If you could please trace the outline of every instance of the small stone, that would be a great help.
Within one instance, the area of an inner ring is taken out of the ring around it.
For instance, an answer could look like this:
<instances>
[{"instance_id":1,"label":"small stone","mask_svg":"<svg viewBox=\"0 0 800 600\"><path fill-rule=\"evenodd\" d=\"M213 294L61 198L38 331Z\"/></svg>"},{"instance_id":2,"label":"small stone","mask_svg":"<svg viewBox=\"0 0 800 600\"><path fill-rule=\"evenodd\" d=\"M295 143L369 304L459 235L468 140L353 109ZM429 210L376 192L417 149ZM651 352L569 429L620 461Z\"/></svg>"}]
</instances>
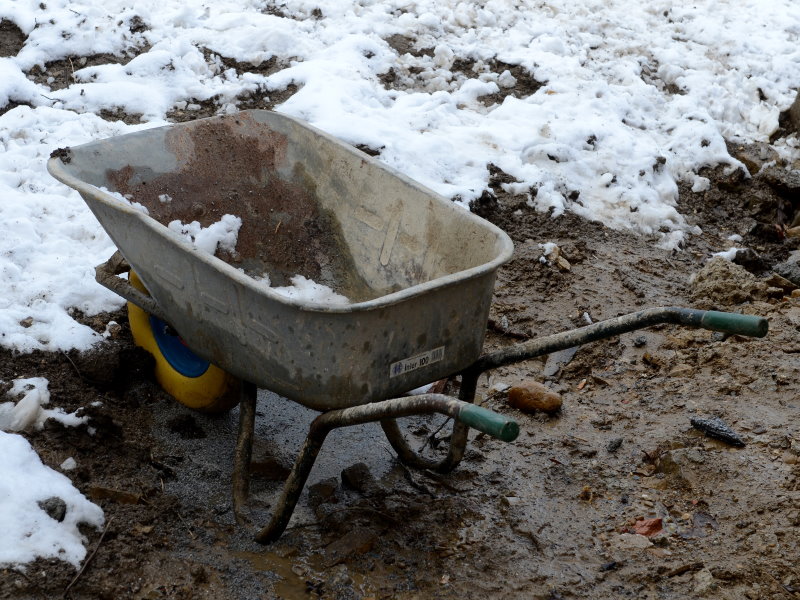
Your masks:
<instances>
[{"instance_id":1,"label":"small stone","mask_svg":"<svg viewBox=\"0 0 800 600\"><path fill-rule=\"evenodd\" d=\"M328 545L325 551L326 561L325 560L326 567L331 567L343 562L353 555L369 552L374 544L378 537L376 532L362 527L356 527L337 540Z\"/></svg>"},{"instance_id":2,"label":"small stone","mask_svg":"<svg viewBox=\"0 0 800 600\"><path fill-rule=\"evenodd\" d=\"M375 486L375 481L368 467L365 463L357 463L344 469L341 473L341 478L344 485L349 488L361 493L365 493Z\"/></svg>"},{"instance_id":3,"label":"small stone","mask_svg":"<svg viewBox=\"0 0 800 600\"><path fill-rule=\"evenodd\" d=\"M692 426L710 437L720 440L730 445L737 447L744 447L746 442L735 432L719 417L714 416L707 418L703 418L693 417L689 419Z\"/></svg>"},{"instance_id":4,"label":"small stone","mask_svg":"<svg viewBox=\"0 0 800 600\"><path fill-rule=\"evenodd\" d=\"M765 284L771 288L779 288L788 293L796 290L798 286L784 277L776 273L771 273L764 281ZM800 228L796 229L800 230Z\"/></svg>"},{"instance_id":5,"label":"small stone","mask_svg":"<svg viewBox=\"0 0 800 600\"><path fill-rule=\"evenodd\" d=\"M773 271L785 279L796 285L800 286L800 259L795 252L788 260L776 264L772 267Z\"/></svg>"},{"instance_id":6,"label":"small stone","mask_svg":"<svg viewBox=\"0 0 800 600\"><path fill-rule=\"evenodd\" d=\"M703 568L694 574L694 593L698 596L703 596L716 589L717 585L711 572L708 568Z\"/></svg>"},{"instance_id":7,"label":"small stone","mask_svg":"<svg viewBox=\"0 0 800 600\"><path fill-rule=\"evenodd\" d=\"M616 546L621 549L644 549L653 546L652 542L645 536L640 534L635 534L623 533L618 536Z\"/></svg>"},{"instance_id":8,"label":"small stone","mask_svg":"<svg viewBox=\"0 0 800 600\"><path fill-rule=\"evenodd\" d=\"M615 453L621 446L623 442L623 438L616 438L611 440L608 444L606 448L609 453Z\"/></svg>"},{"instance_id":9,"label":"small stone","mask_svg":"<svg viewBox=\"0 0 800 600\"><path fill-rule=\"evenodd\" d=\"M34 321L32 317L27 317L27 318L20 320L19 323L23 328L28 328L32 326Z\"/></svg>"},{"instance_id":10,"label":"small stone","mask_svg":"<svg viewBox=\"0 0 800 600\"><path fill-rule=\"evenodd\" d=\"M663 527L663 522L661 518L652 518L648 519L644 519L637 521L634 525L634 530L637 534L650 537L656 535L662 531Z\"/></svg>"},{"instance_id":11,"label":"small stone","mask_svg":"<svg viewBox=\"0 0 800 600\"><path fill-rule=\"evenodd\" d=\"M312 508L315 508L323 503L335 500L335 493L338 487L338 480L335 478L330 478L311 485L308 489L309 499L309 503Z\"/></svg>"},{"instance_id":12,"label":"small stone","mask_svg":"<svg viewBox=\"0 0 800 600\"><path fill-rule=\"evenodd\" d=\"M634 339L633 343L634 347L641 347L645 346L647 342L647 338L643 335L639 335Z\"/></svg>"},{"instance_id":13,"label":"small stone","mask_svg":"<svg viewBox=\"0 0 800 600\"><path fill-rule=\"evenodd\" d=\"M562 403L562 399L560 395L538 382L532 381L528 381L512 387L508 390L508 404L513 407L524 412L532 413L538 410L550 413L560 410Z\"/></svg>"},{"instance_id":14,"label":"small stone","mask_svg":"<svg viewBox=\"0 0 800 600\"><path fill-rule=\"evenodd\" d=\"M67 507L65 501L58 497L54 496L42 501L38 502L39 507L53 519L58 522L63 522L66 514Z\"/></svg>"},{"instance_id":15,"label":"small stone","mask_svg":"<svg viewBox=\"0 0 800 600\"><path fill-rule=\"evenodd\" d=\"M690 365L683 363L679 363L672 368L669 372L669 376L674 377L683 377L691 375L693 373L693 369Z\"/></svg>"}]
</instances>

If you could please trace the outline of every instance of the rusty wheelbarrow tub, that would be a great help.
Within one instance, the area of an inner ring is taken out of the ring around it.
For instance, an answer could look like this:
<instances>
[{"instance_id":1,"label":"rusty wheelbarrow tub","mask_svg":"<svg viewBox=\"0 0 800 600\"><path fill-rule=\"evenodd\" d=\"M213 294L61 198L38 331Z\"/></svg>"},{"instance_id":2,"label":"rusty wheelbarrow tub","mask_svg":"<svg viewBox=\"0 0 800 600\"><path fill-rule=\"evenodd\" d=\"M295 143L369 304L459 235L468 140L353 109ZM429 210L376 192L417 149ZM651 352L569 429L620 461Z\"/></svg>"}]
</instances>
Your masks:
<instances>
[{"instance_id":1,"label":"rusty wheelbarrow tub","mask_svg":"<svg viewBox=\"0 0 800 600\"><path fill-rule=\"evenodd\" d=\"M187 380L211 367L241 382L240 428L234 468L234 506L241 515L246 499L257 387L263 387L323 413L313 423L270 522L256 537L263 542L277 539L284 530L326 434L334 428L378 420L401 460L414 467L450 471L461 461L470 426L506 441L515 439L519 428L512 419L472 404L480 372L658 323L674 323L752 336L766 335L767 320L754 316L677 308L653 308L481 355L497 269L511 257L514 245L503 231L359 151L295 119L272 112L255 110L141 131L54 152L47 167L52 176L78 191L119 249L117 254L97 269L97 280L130 301L153 332L150 350ZM435 463L416 455L405 442L395 419L432 411L455 418L448 456ZM214 254L200 249L199 237L187 239L184 229L210 228L234 218L241 220L233 244L220 244ZM297 276L332 289L337 300L288 296L276 290L295 281ZM433 381L461 374L460 399L437 394L403 396L408 391ZM142 283L117 276L133 269ZM177 339L192 351L176 350L172 340Z\"/></svg>"}]
</instances>

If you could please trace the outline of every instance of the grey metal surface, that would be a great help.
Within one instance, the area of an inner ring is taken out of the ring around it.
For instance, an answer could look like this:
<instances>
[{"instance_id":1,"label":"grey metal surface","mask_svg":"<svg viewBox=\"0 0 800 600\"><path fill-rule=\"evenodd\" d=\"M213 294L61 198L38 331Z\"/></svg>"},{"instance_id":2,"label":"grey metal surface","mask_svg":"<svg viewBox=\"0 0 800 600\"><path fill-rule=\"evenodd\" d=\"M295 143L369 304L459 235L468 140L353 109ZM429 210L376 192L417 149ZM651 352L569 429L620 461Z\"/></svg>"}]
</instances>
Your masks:
<instances>
[{"instance_id":1,"label":"grey metal surface","mask_svg":"<svg viewBox=\"0 0 800 600\"><path fill-rule=\"evenodd\" d=\"M57 152L47 165L51 174L79 192L179 333L195 352L237 376L318 410L342 408L394 396L467 367L481 352L496 269L511 257L512 242L502 231L366 155L297 120L270 111L247 111L237 114L137 132ZM174 219L208 226L226 214L238 215L243 221L236 253L206 254L165 226ZM286 298L258 284L252 277L267 272L276 286L298 273L330 287L354 300L347 306L313 304ZM125 194L148 209L149 216L105 192L100 187Z\"/></svg>"}]
</instances>

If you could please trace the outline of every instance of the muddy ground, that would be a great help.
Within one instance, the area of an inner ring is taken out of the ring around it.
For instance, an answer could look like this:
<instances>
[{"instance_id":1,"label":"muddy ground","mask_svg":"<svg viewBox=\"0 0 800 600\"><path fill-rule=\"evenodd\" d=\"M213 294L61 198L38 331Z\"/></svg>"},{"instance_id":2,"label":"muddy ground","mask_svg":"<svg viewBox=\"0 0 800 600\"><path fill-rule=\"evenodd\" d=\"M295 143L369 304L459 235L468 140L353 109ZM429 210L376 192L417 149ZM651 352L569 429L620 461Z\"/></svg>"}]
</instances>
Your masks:
<instances>
[{"instance_id":1,"label":"muddy ground","mask_svg":"<svg viewBox=\"0 0 800 600\"><path fill-rule=\"evenodd\" d=\"M492 166L491 187L473 209L509 232L516 245L514 259L499 272L485 347L494 348L650 306L675 305L739 311L768 317L771 333L762 340L663 326L584 346L566 365L537 360L498 370L480 380L481 402L520 421L522 435L510 445L473 433L462 465L449 476L410 470L399 463L377 427L363 426L330 437L285 536L266 548L252 542L254 527L265 520L313 413L264 392L260 395L251 502L255 524L236 525L230 497L231 461L239 410L213 418L177 406L153 381L151 360L132 345L125 312L78 318L102 332L112 320L119 324L109 342L90 355L0 352L0 380L38 376L49 378L53 405L71 411L83 406L95 433L50 422L40 431L25 434L46 464L56 469L70 456L78 466L67 474L79 490L104 508L107 523L103 530L86 529L88 557L80 574L68 564L39 560L23 570L0 570L0 598L328 598L333 599L422 598L763 599L800 597L800 360L800 302L793 283L775 276L775 269L791 277L791 268L778 266L798 247L798 238L787 234L800 208L793 171L766 168L752 180L720 169L707 173L713 188L699 195L682 189L679 210L704 233L689 236L680 251L659 250L656 238L616 231L571 215L551 218L501 189L508 176ZM545 383L563 397L563 409L555 414L523 413L509 407L502 387L533 379ZM435 455L447 445L441 418L407 420L411 443ZM746 442L742 448L709 438L691 425L690 418L719 416ZM713 252L727 250L735 233L752 252L739 254L735 264L708 260ZM767 147L730 147L758 168L772 158ZM214 113L211 101L200 111L170 115L178 121ZM541 261L543 242L557 243L560 254Z\"/></svg>"}]
</instances>

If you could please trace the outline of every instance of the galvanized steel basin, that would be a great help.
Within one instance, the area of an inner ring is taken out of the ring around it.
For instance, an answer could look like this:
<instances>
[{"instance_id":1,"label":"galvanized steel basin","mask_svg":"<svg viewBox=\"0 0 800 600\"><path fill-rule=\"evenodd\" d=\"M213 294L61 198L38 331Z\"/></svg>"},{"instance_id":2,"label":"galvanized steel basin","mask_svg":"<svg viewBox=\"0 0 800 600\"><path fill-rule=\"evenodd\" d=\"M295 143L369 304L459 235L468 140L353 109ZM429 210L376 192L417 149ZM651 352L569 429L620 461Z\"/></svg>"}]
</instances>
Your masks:
<instances>
[{"instance_id":1,"label":"galvanized steel basin","mask_svg":"<svg viewBox=\"0 0 800 600\"><path fill-rule=\"evenodd\" d=\"M51 175L78 191L181 336L196 353L237 376L317 410L348 407L394 396L465 368L480 356L497 267L510 259L513 244L504 232L365 154L293 118L267 111L246 112L151 129L57 151L47 165ZM235 252L219 252L213 257L165 226L175 219L207 226L227 214L243 219ZM298 274L328 286L353 301L345 306L298 301L278 294L253 279L266 272L275 286ZM120 193L147 208L147 215L100 188Z\"/></svg>"}]
</instances>

